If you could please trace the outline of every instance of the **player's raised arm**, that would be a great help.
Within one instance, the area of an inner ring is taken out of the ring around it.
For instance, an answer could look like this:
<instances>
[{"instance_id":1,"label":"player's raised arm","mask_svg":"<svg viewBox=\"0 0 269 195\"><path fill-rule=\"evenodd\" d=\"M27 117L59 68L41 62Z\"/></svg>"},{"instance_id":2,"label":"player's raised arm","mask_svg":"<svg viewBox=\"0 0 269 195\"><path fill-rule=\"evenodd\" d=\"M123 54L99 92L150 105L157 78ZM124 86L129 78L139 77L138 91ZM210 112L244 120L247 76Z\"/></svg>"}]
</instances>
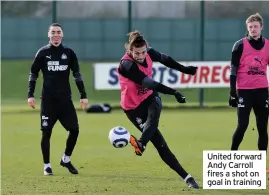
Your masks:
<instances>
[{"instance_id":1,"label":"player's raised arm","mask_svg":"<svg viewBox=\"0 0 269 195\"><path fill-rule=\"evenodd\" d=\"M34 95L36 83L37 77L38 79L39 72L41 68L42 60L40 53L40 49L36 54L31 66L31 69L29 75L28 92L28 105L33 108L35 108L35 102Z\"/></svg>"},{"instance_id":2,"label":"player's raised arm","mask_svg":"<svg viewBox=\"0 0 269 195\"><path fill-rule=\"evenodd\" d=\"M81 73L80 74L80 69L78 61L77 56L73 50L71 50L71 66L70 66L73 73L73 76L75 80L76 84L80 94L80 102L83 109L87 107L88 103L86 91L84 85L83 79Z\"/></svg>"},{"instance_id":3,"label":"player's raised arm","mask_svg":"<svg viewBox=\"0 0 269 195\"><path fill-rule=\"evenodd\" d=\"M135 62L128 60L122 60L121 62L118 70L120 74L129 79L137 84L141 85L146 88L149 89L165 94L174 95L179 103L185 103L185 97L175 90L158 82L157 82L151 78L141 71L139 70L138 66Z\"/></svg>"},{"instance_id":4,"label":"player's raised arm","mask_svg":"<svg viewBox=\"0 0 269 195\"><path fill-rule=\"evenodd\" d=\"M168 67L173 69L177 70L186 74L195 75L196 73L197 67L193 66L185 66L181 64L176 61L171 57L165 54L161 53L157 51L151 47L150 46L147 50L147 51L149 55L153 61L159 62Z\"/></svg>"}]
</instances>

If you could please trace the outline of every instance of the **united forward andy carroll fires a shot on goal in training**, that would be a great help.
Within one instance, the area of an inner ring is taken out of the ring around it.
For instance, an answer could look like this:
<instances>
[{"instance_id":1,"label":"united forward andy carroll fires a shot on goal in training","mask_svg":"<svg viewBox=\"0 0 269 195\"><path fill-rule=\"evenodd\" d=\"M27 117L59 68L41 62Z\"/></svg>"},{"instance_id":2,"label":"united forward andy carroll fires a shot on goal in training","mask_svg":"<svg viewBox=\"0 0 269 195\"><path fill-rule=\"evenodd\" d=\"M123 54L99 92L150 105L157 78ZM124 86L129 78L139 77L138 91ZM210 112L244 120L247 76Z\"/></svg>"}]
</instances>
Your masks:
<instances>
[{"instance_id":1,"label":"united forward andy carroll fires a shot on goal in training","mask_svg":"<svg viewBox=\"0 0 269 195\"><path fill-rule=\"evenodd\" d=\"M152 79L152 71L153 61L159 62L170 68L180 71L186 74L195 75L196 73L197 67L191 66L187 67L180 64L169 56L161 53L148 46L147 42L138 30L129 33L129 41L126 45L126 53L121 59L118 67L119 79L121 91L121 106L129 120L133 123L136 128L142 132L142 136L138 140L131 134L130 142L135 151L136 155L141 156L145 151L147 145L150 140L157 150L162 160L184 180L190 188L200 188L194 179L180 164L174 155L170 150L158 127L159 120L162 108L161 98L159 97L158 92L171 95L180 103L186 103L186 98L179 92L162 84L157 82Z\"/></svg>"}]
</instances>

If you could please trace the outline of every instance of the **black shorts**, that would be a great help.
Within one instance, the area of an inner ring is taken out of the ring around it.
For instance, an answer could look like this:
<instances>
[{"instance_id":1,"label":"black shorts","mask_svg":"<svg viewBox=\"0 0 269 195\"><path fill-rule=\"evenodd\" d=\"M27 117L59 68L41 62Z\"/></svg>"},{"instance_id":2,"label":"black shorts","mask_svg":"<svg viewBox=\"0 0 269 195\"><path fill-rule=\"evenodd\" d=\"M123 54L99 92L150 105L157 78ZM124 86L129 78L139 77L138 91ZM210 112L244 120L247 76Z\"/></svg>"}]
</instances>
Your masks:
<instances>
[{"instance_id":1,"label":"black shorts","mask_svg":"<svg viewBox=\"0 0 269 195\"><path fill-rule=\"evenodd\" d=\"M238 92L238 109L250 109L254 108L256 110L268 110L268 88L261 88L259 89L239 89Z\"/></svg>"},{"instance_id":2,"label":"black shorts","mask_svg":"<svg viewBox=\"0 0 269 195\"><path fill-rule=\"evenodd\" d=\"M58 119L59 120L63 127L68 131L72 130L76 130L79 128L77 114L74 106L72 100L68 98L69 99L41 99L41 130L51 130L54 126Z\"/></svg>"},{"instance_id":3,"label":"black shorts","mask_svg":"<svg viewBox=\"0 0 269 195\"><path fill-rule=\"evenodd\" d=\"M160 97L156 95L153 95L149 97L136 108L137 109L125 111L126 114L129 120L142 132L143 132L145 126L149 126L154 125L157 129L159 121L162 108L162 102Z\"/></svg>"}]
</instances>

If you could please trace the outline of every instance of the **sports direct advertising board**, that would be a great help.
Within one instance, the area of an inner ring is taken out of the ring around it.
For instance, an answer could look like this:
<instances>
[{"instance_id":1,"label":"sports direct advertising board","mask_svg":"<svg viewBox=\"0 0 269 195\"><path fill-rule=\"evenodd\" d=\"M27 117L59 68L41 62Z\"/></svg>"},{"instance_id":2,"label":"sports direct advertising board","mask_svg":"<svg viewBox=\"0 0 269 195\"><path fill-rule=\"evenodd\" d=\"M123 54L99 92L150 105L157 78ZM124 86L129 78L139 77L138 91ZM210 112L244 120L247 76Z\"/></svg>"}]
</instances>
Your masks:
<instances>
[{"instance_id":1,"label":"sports direct advertising board","mask_svg":"<svg viewBox=\"0 0 269 195\"><path fill-rule=\"evenodd\" d=\"M187 75L175 70L173 70L159 63L153 63L153 79L159 82L172 88L218 88L222 87L225 88L229 87L230 65L229 61L218 61L214 62L179 62L186 66L198 66L197 72L195 76ZM94 86L96 90L115 90L120 89L119 85L118 74L116 70L118 63L93 63L94 71Z\"/></svg>"}]
</instances>

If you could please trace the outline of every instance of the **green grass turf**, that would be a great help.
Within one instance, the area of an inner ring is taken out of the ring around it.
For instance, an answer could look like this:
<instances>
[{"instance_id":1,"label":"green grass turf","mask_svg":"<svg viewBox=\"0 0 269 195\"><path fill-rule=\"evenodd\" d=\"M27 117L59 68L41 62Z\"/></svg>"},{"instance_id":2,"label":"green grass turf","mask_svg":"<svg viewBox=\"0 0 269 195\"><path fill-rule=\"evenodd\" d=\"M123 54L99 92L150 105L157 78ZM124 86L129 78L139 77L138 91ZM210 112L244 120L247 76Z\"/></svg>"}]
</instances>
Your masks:
<instances>
[{"instance_id":1,"label":"green grass turf","mask_svg":"<svg viewBox=\"0 0 269 195\"><path fill-rule=\"evenodd\" d=\"M146 151L142 157L135 156L131 146L121 149L112 148L108 140L108 132L113 126L121 125L137 136L141 135L132 125L121 111L114 111L110 114L89 114L79 111L78 115L80 123L80 134L77 145L71 159L78 169L80 174L73 176L67 170L59 166L59 161L64 151L67 132L57 123L53 131L51 142L51 163L55 176L49 177L43 176L43 166L40 145L41 136L38 108L36 112L29 109L24 105L9 106L5 105L2 109L2 161L1 165L2 177L2 194L31 195L47 194L54 195L66 194L113 195L139 195L143 194L152 195L158 194L203 195L262 195L268 194L268 181L266 190L198 190L188 189L185 183L169 168L163 163L153 146L149 144ZM163 110L160 122L160 128L170 148L181 163L197 180L202 187L202 169L203 162L202 155L203 150L229 150L232 136L236 123L236 113L234 109L218 110L179 110ZM257 148L257 131L251 131L255 120L252 114L249 127L240 149L252 150Z\"/></svg>"}]
</instances>

